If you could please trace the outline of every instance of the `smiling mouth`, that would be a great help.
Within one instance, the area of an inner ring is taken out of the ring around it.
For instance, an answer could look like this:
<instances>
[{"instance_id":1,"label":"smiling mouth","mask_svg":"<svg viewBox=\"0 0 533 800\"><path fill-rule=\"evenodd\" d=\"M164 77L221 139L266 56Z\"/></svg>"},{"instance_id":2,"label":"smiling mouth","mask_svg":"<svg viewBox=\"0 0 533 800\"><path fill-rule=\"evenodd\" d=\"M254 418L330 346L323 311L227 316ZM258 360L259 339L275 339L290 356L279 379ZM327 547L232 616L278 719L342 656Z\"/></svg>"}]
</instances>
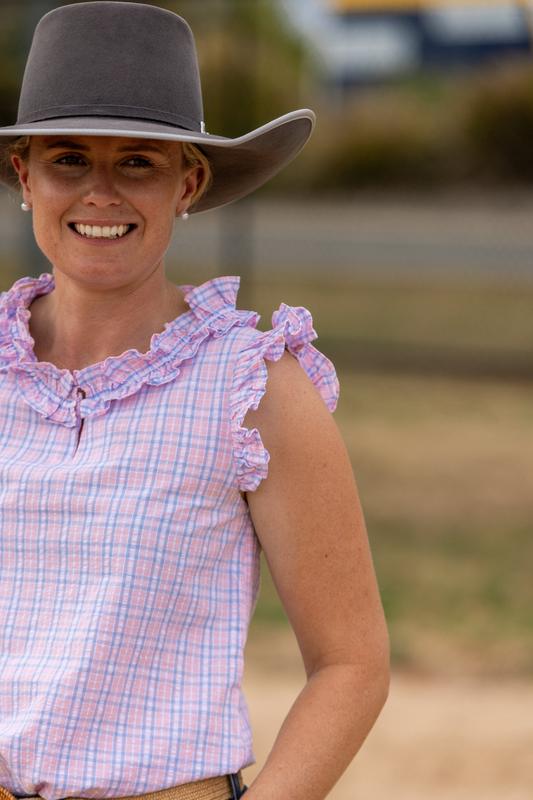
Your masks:
<instances>
[{"instance_id":1,"label":"smiling mouth","mask_svg":"<svg viewBox=\"0 0 533 800\"><path fill-rule=\"evenodd\" d=\"M125 236L137 227L135 224L124 224L109 226L90 225L78 223L69 223L68 227L80 235L86 238L111 239L119 239Z\"/></svg>"}]
</instances>

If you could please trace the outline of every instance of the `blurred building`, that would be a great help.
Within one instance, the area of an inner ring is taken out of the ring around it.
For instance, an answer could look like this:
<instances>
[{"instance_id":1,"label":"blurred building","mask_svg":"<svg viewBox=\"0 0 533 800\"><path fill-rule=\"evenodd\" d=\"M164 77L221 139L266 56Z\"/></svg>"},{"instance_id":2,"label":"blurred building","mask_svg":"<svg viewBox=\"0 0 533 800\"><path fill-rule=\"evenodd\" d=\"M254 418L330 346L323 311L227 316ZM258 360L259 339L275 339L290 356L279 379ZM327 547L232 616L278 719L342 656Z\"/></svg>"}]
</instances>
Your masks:
<instances>
[{"instance_id":1,"label":"blurred building","mask_svg":"<svg viewBox=\"0 0 533 800\"><path fill-rule=\"evenodd\" d=\"M390 80L427 69L444 70L469 68L491 60L528 55L531 51L531 4L525 0L420 0L280 0L293 22L312 44L322 61L326 77L330 83L342 87Z\"/></svg>"}]
</instances>

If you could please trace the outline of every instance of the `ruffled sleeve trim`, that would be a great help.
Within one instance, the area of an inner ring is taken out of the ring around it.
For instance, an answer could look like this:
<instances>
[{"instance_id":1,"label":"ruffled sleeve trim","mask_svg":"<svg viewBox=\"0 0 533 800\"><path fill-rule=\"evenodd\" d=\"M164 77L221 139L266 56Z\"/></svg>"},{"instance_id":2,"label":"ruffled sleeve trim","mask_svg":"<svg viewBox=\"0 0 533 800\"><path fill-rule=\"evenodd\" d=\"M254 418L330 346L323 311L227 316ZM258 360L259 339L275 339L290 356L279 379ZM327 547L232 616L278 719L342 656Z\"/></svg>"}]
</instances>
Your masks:
<instances>
[{"instance_id":1,"label":"ruffled sleeve trim","mask_svg":"<svg viewBox=\"0 0 533 800\"><path fill-rule=\"evenodd\" d=\"M309 311L302 307L293 307L283 304L272 316L272 330L261 334L241 353L235 372L231 408L234 451L237 467L238 486L241 491L254 491L268 474L269 453L264 446L259 431L255 428L249 429L242 426L247 411L257 409L267 387L267 371L265 360L278 361L286 350L294 355L321 395L328 409L333 413L337 404L339 393L339 385L333 363L310 343L317 338Z\"/></svg>"}]
</instances>

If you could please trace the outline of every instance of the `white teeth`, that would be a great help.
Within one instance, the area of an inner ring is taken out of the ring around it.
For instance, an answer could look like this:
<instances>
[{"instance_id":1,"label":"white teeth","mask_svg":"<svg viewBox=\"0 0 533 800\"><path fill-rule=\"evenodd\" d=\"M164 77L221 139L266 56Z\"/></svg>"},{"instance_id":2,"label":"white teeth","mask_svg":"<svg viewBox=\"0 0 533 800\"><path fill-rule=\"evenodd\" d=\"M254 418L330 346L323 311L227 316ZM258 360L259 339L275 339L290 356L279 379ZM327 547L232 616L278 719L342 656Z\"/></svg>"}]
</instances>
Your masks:
<instances>
[{"instance_id":1,"label":"white teeth","mask_svg":"<svg viewBox=\"0 0 533 800\"><path fill-rule=\"evenodd\" d=\"M119 238L129 231L130 225L107 226L87 225L75 223L74 226L75 230L80 234L89 238Z\"/></svg>"}]
</instances>

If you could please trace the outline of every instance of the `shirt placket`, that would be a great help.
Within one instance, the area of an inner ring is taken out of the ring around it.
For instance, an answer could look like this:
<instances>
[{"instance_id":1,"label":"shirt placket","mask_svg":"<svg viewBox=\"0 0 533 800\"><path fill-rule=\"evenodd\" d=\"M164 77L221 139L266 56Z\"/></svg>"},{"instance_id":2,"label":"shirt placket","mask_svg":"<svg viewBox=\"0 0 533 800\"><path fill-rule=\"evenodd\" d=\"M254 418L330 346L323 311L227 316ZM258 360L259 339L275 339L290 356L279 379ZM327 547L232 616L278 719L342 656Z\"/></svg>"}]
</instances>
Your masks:
<instances>
[{"instance_id":1,"label":"shirt placket","mask_svg":"<svg viewBox=\"0 0 533 800\"><path fill-rule=\"evenodd\" d=\"M82 400L86 398L86 391L81 387L76 385L74 389L75 395L75 405L76 427L76 437L74 454L78 451L84 426L84 419L81 413L81 406Z\"/></svg>"}]
</instances>

